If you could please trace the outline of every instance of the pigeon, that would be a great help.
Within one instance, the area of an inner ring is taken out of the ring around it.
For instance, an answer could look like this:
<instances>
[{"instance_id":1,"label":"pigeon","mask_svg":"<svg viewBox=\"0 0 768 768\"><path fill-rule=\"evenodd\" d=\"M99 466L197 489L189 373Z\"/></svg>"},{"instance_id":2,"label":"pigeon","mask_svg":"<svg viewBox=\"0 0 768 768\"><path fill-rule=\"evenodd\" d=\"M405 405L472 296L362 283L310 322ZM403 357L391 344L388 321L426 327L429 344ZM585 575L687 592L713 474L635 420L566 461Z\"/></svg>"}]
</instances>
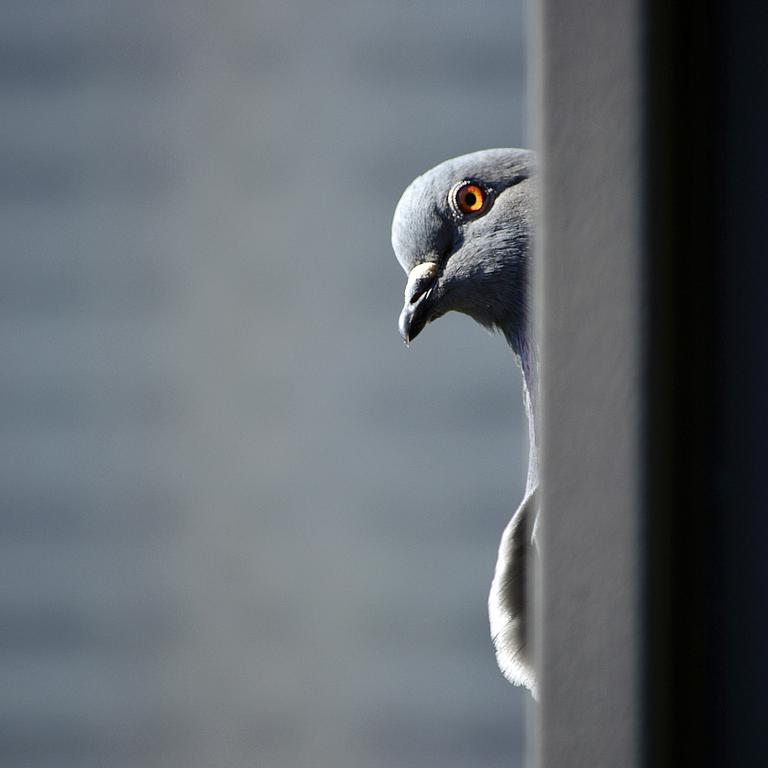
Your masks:
<instances>
[{"instance_id":1,"label":"pigeon","mask_svg":"<svg viewBox=\"0 0 768 768\"><path fill-rule=\"evenodd\" d=\"M531 611L528 606L536 549L535 537L537 512L538 461L536 426L538 394L538 351L530 326L529 280L536 195L535 157L531 151L520 149L487 149L447 160L414 180L403 193L395 209L392 225L392 248L407 277L403 307L397 323L403 340L408 346L430 322L453 310L468 315L484 327L502 334L522 370L524 404L528 420L529 460L525 496L503 533L488 602L491 635L500 669L509 681L536 691L530 639Z\"/></svg>"}]
</instances>

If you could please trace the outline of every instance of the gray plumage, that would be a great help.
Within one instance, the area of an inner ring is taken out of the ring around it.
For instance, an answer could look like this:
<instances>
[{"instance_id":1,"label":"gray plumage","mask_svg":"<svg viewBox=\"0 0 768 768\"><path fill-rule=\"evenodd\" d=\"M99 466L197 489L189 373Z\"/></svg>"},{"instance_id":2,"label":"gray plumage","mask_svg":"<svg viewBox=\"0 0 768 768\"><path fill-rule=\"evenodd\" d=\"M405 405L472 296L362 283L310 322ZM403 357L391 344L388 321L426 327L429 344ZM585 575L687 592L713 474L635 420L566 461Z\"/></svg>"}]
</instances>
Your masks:
<instances>
[{"instance_id":1,"label":"gray plumage","mask_svg":"<svg viewBox=\"0 0 768 768\"><path fill-rule=\"evenodd\" d=\"M467 314L482 325L503 334L522 368L524 384L524 399L529 425L530 454L525 497L503 533L489 599L490 626L499 666L511 682L534 688L534 677L530 658L528 595L534 549L532 538L535 518L538 465L535 430L538 394L537 349L529 329L529 258L535 209L534 155L521 149L494 149L477 152L446 161L414 180L403 194L395 210L392 228L392 244L396 257L408 276L399 328L405 342L410 343L428 323L452 310Z\"/></svg>"}]
</instances>

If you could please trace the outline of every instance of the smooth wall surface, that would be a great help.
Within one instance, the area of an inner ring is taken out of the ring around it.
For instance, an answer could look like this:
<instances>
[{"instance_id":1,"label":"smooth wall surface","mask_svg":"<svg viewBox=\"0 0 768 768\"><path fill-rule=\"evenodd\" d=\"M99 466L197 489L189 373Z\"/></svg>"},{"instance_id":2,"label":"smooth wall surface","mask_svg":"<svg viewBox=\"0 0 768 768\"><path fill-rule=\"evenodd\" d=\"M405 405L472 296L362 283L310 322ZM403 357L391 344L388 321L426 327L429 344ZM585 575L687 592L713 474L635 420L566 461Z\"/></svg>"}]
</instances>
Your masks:
<instances>
[{"instance_id":1,"label":"smooth wall surface","mask_svg":"<svg viewBox=\"0 0 768 768\"><path fill-rule=\"evenodd\" d=\"M13 2L4 4L0 38L0 218L5 241L0 267L0 408L3 431L0 479L0 762L6 768L118 768L140 766L303 768L487 767L520 765L524 693L507 685L495 667L484 605L500 534L523 491L526 449L519 376L504 344L461 316L443 318L406 351L395 330L404 279L389 246L389 221L399 194L413 176L448 157L484 147L524 144L522 15L517 3L227 2Z\"/></svg>"},{"instance_id":2,"label":"smooth wall surface","mask_svg":"<svg viewBox=\"0 0 768 768\"><path fill-rule=\"evenodd\" d=\"M635 768L656 763L644 761L642 737L643 678L641 673L643 638L644 475L643 450L646 397L644 285L646 201L643 172L647 160L644 137L641 3L636 0L593 0L578 7L562 0L543 0L537 5L542 157L542 215L538 282L542 385L541 584L537 630L539 701L536 738L539 768Z\"/></svg>"}]
</instances>

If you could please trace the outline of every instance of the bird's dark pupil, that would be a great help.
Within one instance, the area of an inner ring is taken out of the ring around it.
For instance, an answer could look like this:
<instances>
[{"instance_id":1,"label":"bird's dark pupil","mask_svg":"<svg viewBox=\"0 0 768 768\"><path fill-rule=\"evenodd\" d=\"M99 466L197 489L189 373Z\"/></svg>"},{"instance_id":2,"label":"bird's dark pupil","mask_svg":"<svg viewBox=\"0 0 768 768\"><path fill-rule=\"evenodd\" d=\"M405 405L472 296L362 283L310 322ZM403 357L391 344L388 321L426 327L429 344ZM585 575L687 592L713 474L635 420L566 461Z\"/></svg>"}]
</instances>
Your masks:
<instances>
[{"instance_id":1,"label":"bird's dark pupil","mask_svg":"<svg viewBox=\"0 0 768 768\"><path fill-rule=\"evenodd\" d=\"M465 200L466 204L470 207L474 206L476 202L476 197L474 193L470 192L466 194Z\"/></svg>"}]
</instances>

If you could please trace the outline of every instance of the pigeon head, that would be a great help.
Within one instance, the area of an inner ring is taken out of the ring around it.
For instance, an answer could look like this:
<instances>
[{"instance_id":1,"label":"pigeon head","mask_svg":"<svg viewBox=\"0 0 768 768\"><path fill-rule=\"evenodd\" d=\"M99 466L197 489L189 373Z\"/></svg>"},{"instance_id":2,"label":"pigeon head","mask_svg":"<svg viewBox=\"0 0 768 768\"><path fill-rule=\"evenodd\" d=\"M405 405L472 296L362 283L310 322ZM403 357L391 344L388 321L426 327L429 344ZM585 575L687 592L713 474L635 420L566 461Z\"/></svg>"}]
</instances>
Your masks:
<instances>
[{"instance_id":1,"label":"pigeon head","mask_svg":"<svg viewBox=\"0 0 768 768\"><path fill-rule=\"evenodd\" d=\"M451 311L467 314L483 326L502 331L516 352L523 342L527 311L528 255L533 224L534 204L533 152L517 149L494 149L472 153L442 163L413 181L403 194L396 208L392 226L392 244L396 257L408 276L403 307L399 320L399 330L406 344L412 341L428 323Z\"/></svg>"}]
</instances>

